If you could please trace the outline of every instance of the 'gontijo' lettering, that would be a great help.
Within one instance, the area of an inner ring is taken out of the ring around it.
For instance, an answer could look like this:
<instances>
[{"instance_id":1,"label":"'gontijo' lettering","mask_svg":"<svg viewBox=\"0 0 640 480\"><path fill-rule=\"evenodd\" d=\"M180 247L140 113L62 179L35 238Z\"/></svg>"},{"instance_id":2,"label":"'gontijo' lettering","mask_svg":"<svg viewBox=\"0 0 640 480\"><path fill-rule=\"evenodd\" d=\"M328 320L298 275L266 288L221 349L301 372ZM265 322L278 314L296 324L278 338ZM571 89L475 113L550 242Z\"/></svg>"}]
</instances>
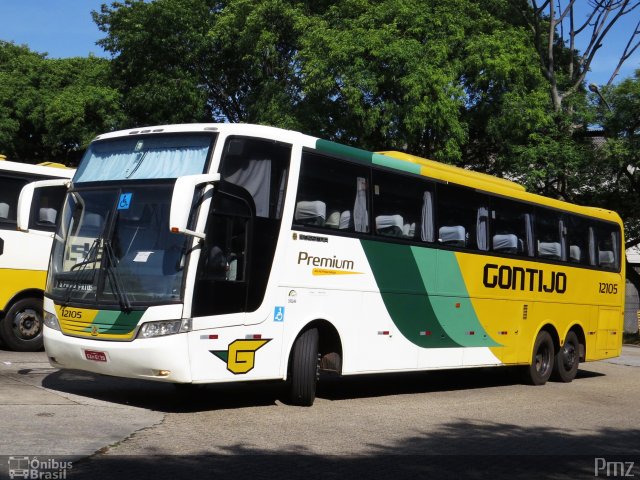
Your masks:
<instances>
[{"instance_id":1,"label":"'gontijo' lettering","mask_svg":"<svg viewBox=\"0 0 640 480\"><path fill-rule=\"evenodd\" d=\"M552 293L565 293L567 286L567 278L565 273L552 271L547 273L543 270L533 268L513 267L504 265L490 264L484 265L483 279L483 283L486 288L494 288Z\"/></svg>"}]
</instances>

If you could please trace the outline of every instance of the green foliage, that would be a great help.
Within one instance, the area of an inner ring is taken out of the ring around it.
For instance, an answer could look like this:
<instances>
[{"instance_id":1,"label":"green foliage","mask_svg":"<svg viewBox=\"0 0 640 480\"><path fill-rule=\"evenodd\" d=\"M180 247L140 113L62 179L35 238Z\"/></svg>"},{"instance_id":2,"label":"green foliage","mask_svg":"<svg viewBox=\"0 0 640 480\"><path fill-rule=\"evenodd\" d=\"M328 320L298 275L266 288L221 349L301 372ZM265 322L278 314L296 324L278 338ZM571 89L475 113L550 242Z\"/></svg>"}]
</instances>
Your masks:
<instances>
[{"instance_id":1,"label":"green foliage","mask_svg":"<svg viewBox=\"0 0 640 480\"><path fill-rule=\"evenodd\" d=\"M0 151L13 159L32 161L73 159L95 134L123 127L170 123L222 121L261 123L296 130L372 150L396 149L518 180L534 192L621 211L634 238L640 238L640 180L638 152L639 75L605 91L611 111L591 99L579 78L579 52L571 51L556 35L552 66L546 59L549 19L535 14L526 0L324 0L304 3L298 0L123 0L104 5L93 17L105 36L100 42L113 59L82 58L54 60L10 43L0 42ZM603 125L608 138L604 146L595 148L587 128L591 125Z\"/></svg>"},{"instance_id":2,"label":"green foliage","mask_svg":"<svg viewBox=\"0 0 640 480\"><path fill-rule=\"evenodd\" d=\"M603 127L606 140L604 144L595 150L597 162L588 184L596 186L585 193L584 200L597 205L603 205L619 212L625 221L628 247L640 243L640 70L636 70L634 77L624 80L620 84L604 88L602 93L607 104L593 98L597 106L598 120Z\"/></svg>"},{"instance_id":3,"label":"green foliage","mask_svg":"<svg viewBox=\"0 0 640 480\"><path fill-rule=\"evenodd\" d=\"M109 60L92 57L86 58L48 59L43 55L32 52L27 48L0 41L0 150L12 160L34 163L53 161L70 164L76 161L84 148L97 133L119 127L125 120L120 108L120 94L109 85Z\"/></svg>"}]
</instances>

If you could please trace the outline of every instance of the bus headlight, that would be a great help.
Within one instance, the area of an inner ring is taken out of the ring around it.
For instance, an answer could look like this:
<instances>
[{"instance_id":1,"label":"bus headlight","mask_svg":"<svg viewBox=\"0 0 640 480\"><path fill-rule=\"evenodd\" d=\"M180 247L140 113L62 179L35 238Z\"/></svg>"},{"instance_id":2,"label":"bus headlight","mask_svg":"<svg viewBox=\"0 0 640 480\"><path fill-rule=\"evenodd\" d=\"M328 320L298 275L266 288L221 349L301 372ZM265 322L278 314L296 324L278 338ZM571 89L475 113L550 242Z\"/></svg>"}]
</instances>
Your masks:
<instances>
[{"instance_id":1,"label":"bus headlight","mask_svg":"<svg viewBox=\"0 0 640 480\"><path fill-rule=\"evenodd\" d=\"M52 329L60 331L60 328L58 320L56 315L47 311L44 311L43 320L45 325Z\"/></svg>"},{"instance_id":2,"label":"bus headlight","mask_svg":"<svg viewBox=\"0 0 640 480\"><path fill-rule=\"evenodd\" d=\"M138 334L138 338L150 338L187 332L191 330L191 319L180 319L182 320L160 321L147 322L142 325Z\"/></svg>"}]
</instances>

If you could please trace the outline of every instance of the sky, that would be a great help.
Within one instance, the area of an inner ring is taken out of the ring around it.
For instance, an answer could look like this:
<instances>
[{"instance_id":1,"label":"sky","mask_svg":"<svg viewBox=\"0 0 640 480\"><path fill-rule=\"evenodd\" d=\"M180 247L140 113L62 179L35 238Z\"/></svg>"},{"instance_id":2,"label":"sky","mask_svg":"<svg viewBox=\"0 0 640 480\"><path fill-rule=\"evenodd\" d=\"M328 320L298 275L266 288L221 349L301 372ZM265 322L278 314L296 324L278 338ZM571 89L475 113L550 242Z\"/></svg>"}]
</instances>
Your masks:
<instances>
[{"instance_id":1,"label":"sky","mask_svg":"<svg viewBox=\"0 0 640 480\"><path fill-rule=\"evenodd\" d=\"M31 50L41 53L48 53L49 58L59 58L94 55L108 57L110 56L96 45L96 41L104 37L104 33L99 31L91 16L91 10L99 11L101 3L111 3L111 0L0 0L0 40L11 41L19 45L27 45ZM614 28L606 39L604 45L597 53L587 78L588 82L603 86L608 81L628 40L628 36L640 19L640 8L637 8ZM640 47L623 67L616 81L632 76L635 69L640 68ZM577 10L587 5L587 0L577 0ZM576 14L576 24L580 14Z\"/></svg>"}]
</instances>

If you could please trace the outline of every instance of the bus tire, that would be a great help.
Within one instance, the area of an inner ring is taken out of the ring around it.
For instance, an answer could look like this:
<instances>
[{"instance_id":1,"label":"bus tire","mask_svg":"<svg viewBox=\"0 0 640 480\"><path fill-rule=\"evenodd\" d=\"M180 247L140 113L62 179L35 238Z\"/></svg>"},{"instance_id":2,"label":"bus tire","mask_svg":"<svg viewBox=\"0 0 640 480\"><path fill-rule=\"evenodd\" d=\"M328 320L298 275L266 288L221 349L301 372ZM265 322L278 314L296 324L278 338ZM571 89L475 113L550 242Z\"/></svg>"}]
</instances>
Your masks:
<instances>
[{"instance_id":1,"label":"bus tire","mask_svg":"<svg viewBox=\"0 0 640 480\"><path fill-rule=\"evenodd\" d=\"M554 345L550 334L546 330L541 330L536 338L533 349L531 364L524 370L526 382L532 385L544 385L550 377L554 367Z\"/></svg>"},{"instance_id":2,"label":"bus tire","mask_svg":"<svg viewBox=\"0 0 640 480\"><path fill-rule=\"evenodd\" d=\"M16 351L28 352L40 351L43 347L43 300L35 298L24 298L14 303L7 311L4 317L0 322L0 334L5 345L10 349Z\"/></svg>"},{"instance_id":3,"label":"bus tire","mask_svg":"<svg viewBox=\"0 0 640 480\"><path fill-rule=\"evenodd\" d=\"M565 338L564 345L560 347L555 357L554 367L552 377L554 380L567 383L571 382L576 376L579 365L579 341L576 334L572 331L570 331Z\"/></svg>"},{"instance_id":4,"label":"bus tire","mask_svg":"<svg viewBox=\"0 0 640 480\"><path fill-rule=\"evenodd\" d=\"M296 340L293 347L292 353L290 375L290 398L291 404L301 406L311 406L315 400L316 388L319 370L318 357L319 333L317 328L310 328L302 333Z\"/></svg>"}]
</instances>

